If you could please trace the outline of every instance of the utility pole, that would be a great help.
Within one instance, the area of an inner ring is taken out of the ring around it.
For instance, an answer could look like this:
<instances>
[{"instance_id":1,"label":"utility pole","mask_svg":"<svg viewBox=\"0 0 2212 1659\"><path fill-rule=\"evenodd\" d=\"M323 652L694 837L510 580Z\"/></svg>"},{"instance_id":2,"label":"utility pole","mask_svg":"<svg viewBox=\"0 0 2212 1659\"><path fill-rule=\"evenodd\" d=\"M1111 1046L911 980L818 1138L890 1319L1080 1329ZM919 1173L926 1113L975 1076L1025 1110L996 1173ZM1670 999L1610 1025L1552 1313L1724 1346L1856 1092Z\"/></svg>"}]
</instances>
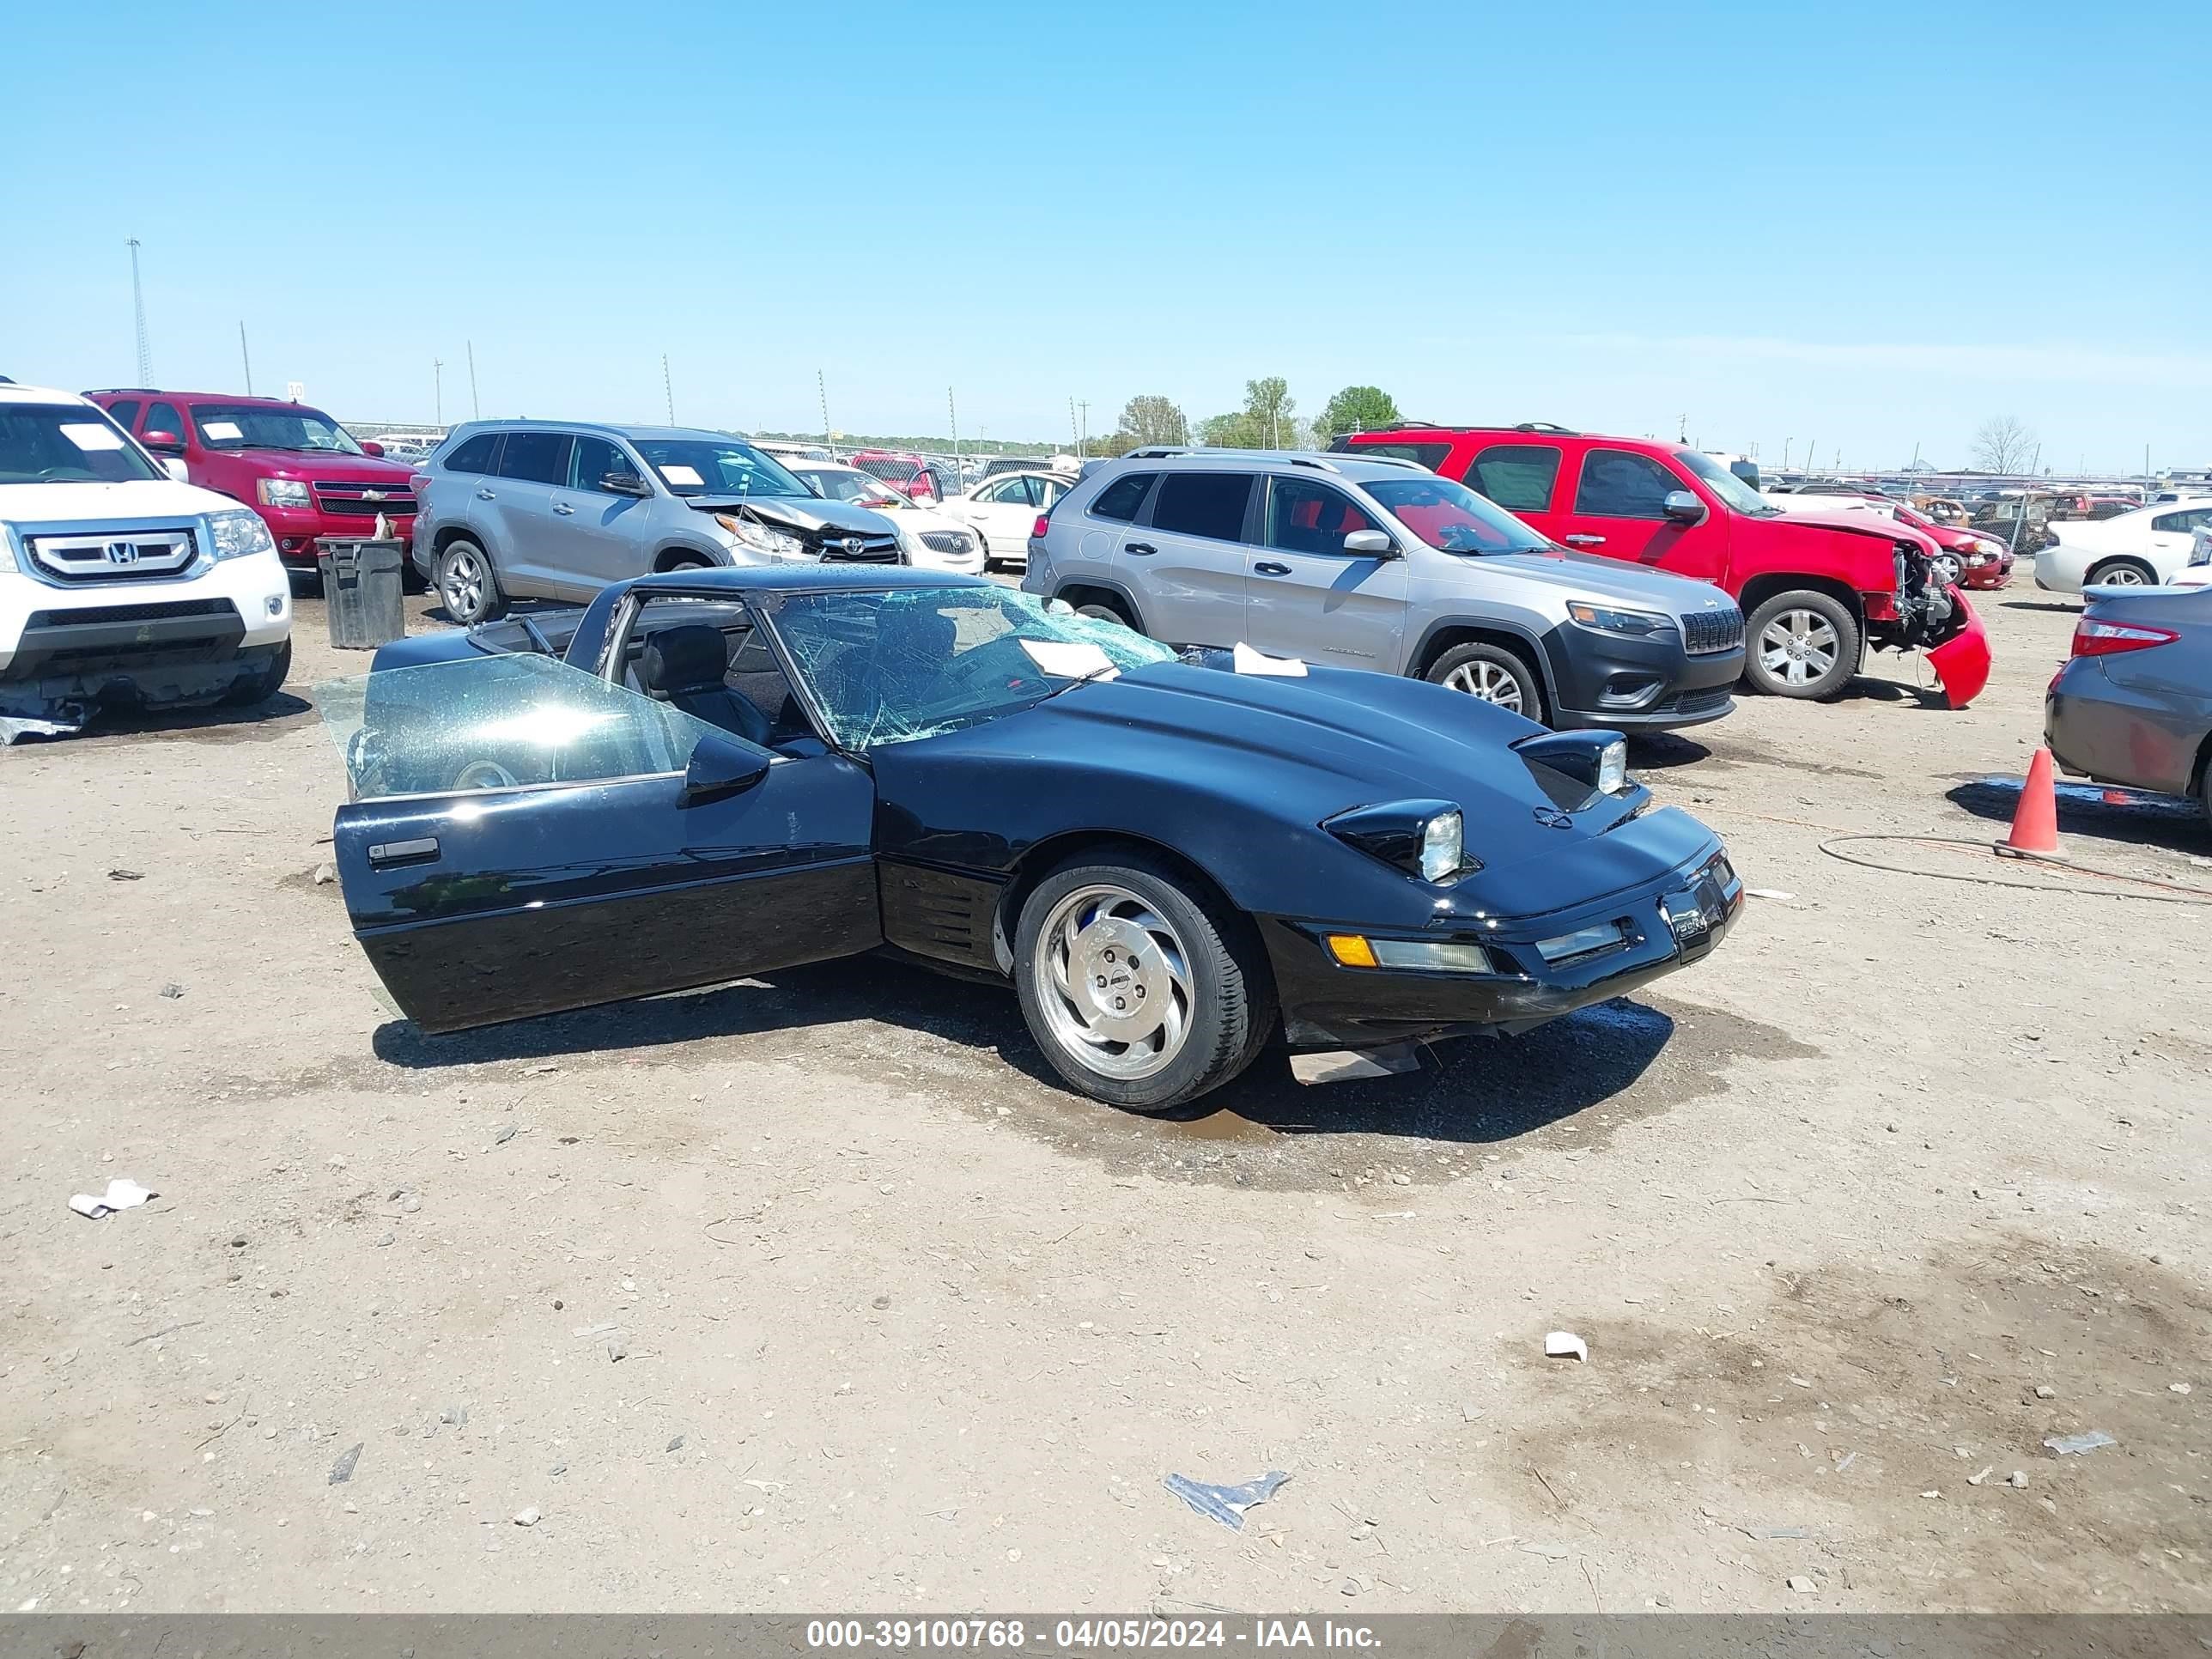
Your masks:
<instances>
[{"instance_id":1,"label":"utility pole","mask_svg":"<svg viewBox=\"0 0 2212 1659\"><path fill-rule=\"evenodd\" d=\"M442 418L442 361L434 358L434 423L442 428L444 424Z\"/></svg>"},{"instance_id":2,"label":"utility pole","mask_svg":"<svg viewBox=\"0 0 2212 1659\"><path fill-rule=\"evenodd\" d=\"M1917 440L1913 453L1910 470L1917 471L1919 467L1921 451L1921 444Z\"/></svg>"},{"instance_id":3,"label":"utility pole","mask_svg":"<svg viewBox=\"0 0 2212 1659\"><path fill-rule=\"evenodd\" d=\"M948 416L956 462L956 471L959 470L961 460L957 413L953 388L948 385L947 392Z\"/></svg>"},{"instance_id":4,"label":"utility pole","mask_svg":"<svg viewBox=\"0 0 2212 1659\"><path fill-rule=\"evenodd\" d=\"M831 432L826 402L826 385L823 371L817 368L817 395L819 402L825 447L831 443Z\"/></svg>"},{"instance_id":5,"label":"utility pole","mask_svg":"<svg viewBox=\"0 0 2212 1659\"><path fill-rule=\"evenodd\" d=\"M141 283L138 250L142 245L136 237L126 240L131 252L138 385L149 387L151 380L150 357Z\"/></svg>"},{"instance_id":6,"label":"utility pole","mask_svg":"<svg viewBox=\"0 0 2212 1659\"><path fill-rule=\"evenodd\" d=\"M1071 439L1079 446L1079 440L1075 406L1075 401L1071 395L1069 401L1069 409L1071 426Z\"/></svg>"},{"instance_id":7,"label":"utility pole","mask_svg":"<svg viewBox=\"0 0 2212 1659\"><path fill-rule=\"evenodd\" d=\"M1790 464L1789 459L1790 446L1794 441L1794 438L1786 438L1781 466L1781 470L1787 471Z\"/></svg>"},{"instance_id":8,"label":"utility pole","mask_svg":"<svg viewBox=\"0 0 2212 1659\"><path fill-rule=\"evenodd\" d=\"M1078 440L1078 459L1084 459L1087 449L1088 411L1088 400L1083 400L1079 404L1082 416Z\"/></svg>"},{"instance_id":9,"label":"utility pole","mask_svg":"<svg viewBox=\"0 0 2212 1659\"><path fill-rule=\"evenodd\" d=\"M661 358L661 365L663 369L665 400L668 423L672 427L675 425L672 400L672 382L671 378L668 355L664 352Z\"/></svg>"},{"instance_id":10,"label":"utility pole","mask_svg":"<svg viewBox=\"0 0 2212 1659\"><path fill-rule=\"evenodd\" d=\"M1817 471L1817 451L1815 442L1808 441L1805 469L1809 476Z\"/></svg>"},{"instance_id":11,"label":"utility pole","mask_svg":"<svg viewBox=\"0 0 2212 1659\"><path fill-rule=\"evenodd\" d=\"M477 374L474 363L472 340L466 343L468 368L471 400L472 419L481 419L480 402L478 398Z\"/></svg>"},{"instance_id":12,"label":"utility pole","mask_svg":"<svg viewBox=\"0 0 2212 1659\"><path fill-rule=\"evenodd\" d=\"M1686 433L1686 411L1678 415L1678 442L1686 446L1688 442Z\"/></svg>"},{"instance_id":13,"label":"utility pole","mask_svg":"<svg viewBox=\"0 0 2212 1659\"><path fill-rule=\"evenodd\" d=\"M239 326L242 363L244 368L246 391L249 398L254 395L246 326L241 319Z\"/></svg>"}]
</instances>

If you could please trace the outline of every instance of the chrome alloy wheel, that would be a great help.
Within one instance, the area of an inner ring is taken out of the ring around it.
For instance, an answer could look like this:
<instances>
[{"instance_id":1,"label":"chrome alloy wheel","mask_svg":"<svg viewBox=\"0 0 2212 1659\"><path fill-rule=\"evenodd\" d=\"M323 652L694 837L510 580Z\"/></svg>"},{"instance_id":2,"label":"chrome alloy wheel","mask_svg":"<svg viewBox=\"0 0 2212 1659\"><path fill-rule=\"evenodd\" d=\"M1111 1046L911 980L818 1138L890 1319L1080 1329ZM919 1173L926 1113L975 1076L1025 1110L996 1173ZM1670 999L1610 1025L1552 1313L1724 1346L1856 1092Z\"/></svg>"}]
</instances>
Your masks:
<instances>
[{"instance_id":1,"label":"chrome alloy wheel","mask_svg":"<svg viewBox=\"0 0 2212 1659\"><path fill-rule=\"evenodd\" d=\"M1501 665L1486 660L1475 660L1451 668L1442 683L1449 689L1469 695L1516 712L1525 712L1522 689L1516 678Z\"/></svg>"},{"instance_id":2,"label":"chrome alloy wheel","mask_svg":"<svg viewBox=\"0 0 2212 1659\"><path fill-rule=\"evenodd\" d=\"M2133 564L2123 563L2112 567L2087 586L2130 586L2148 585L2141 569Z\"/></svg>"},{"instance_id":3,"label":"chrome alloy wheel","mask_svg":"<svg viewBox=\"0 0 2212 1659\"><path fill-rule=\"evenodd\" d=\"M486 602L486 574L479 556L465 548L454 550L447 558L441 583L441 595L448 614L459 621L470 621L479 616Z\"/></svg>"},{"instance_id":4,"label":"chrome alloy wheel","mask_svg":"<svg viewBox=\"0 0 2212 1659\"><path fill-rule=\"evenodd\" d=\"M1771 677L1794 686L1804 686L1824 679L1835 667L1839 648L1838 633L1829 619L1808 609L1790 609L1777 614L1761 631L1759 642L1761 665Z\"/></svg>"},{"instance_id":5,"label":"chrome alloy wheel","mask_svg":"<svg viewBox=\"0 0 2212 1659\"><path fill-rule=\"evenodd\" d=\"M1170 1065L1182 1049L1191 1028L1194 995L1186 947L1172 926L1141 896L1119 885L1098 884L1080 888L1057 903L1040 931L1031 969L1036 998L1054 1036L1077 1062L1106 1077L1130 1081L1150 1077Z\"/></svg>"}]
</instances>

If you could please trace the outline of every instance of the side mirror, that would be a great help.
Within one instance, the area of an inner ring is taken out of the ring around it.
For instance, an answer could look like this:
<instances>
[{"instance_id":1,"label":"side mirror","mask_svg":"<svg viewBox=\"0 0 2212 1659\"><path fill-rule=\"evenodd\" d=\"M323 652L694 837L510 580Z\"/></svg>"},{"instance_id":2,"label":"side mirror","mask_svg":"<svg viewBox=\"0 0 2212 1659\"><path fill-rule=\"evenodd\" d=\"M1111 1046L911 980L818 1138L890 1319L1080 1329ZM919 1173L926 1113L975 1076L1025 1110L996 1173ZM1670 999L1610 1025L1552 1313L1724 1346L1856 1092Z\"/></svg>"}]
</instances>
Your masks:
<instances>
[{"instance_id":1,"label":"side mirror","mask_svg":"<svg viewBox=\"0 0 2212 1659\"><path fill-rule=\"evenodd\" d=\"M174 456L161 457L161 464L165 473L172 481L180 483L190 483L189 471L183 459Z\"/></svg>"},{"instance_id":2,"label":"side mirror","mask_svg":"<svg viewBox=\"0 0 2212 1659\"><path fill-rule=\"evenodd\" d=\"M625 471L605 473L599 480L599 488L605 492L638 498L648 498L652 491L644 478L636 473Z\"/></svg>"},{"instance_id":3,"label":"side mirror","mask_svg":"<svg viewBox=\"0 0 2212 1659\"><path fill-rule=\"evenodd\" d=\"M765 775L770 763L768 753L720 737L702 737L690 757L678 804L686 807L726 798L749 789Z\"/></svg>"},{"instance_id":4,"label":"side mirror","mask_svg":"<svg viewBox=\"0 0 2212 1659\"><path fill-rule=\"evenodd\" d=\"M380 442L371 441L362 443L361 447L364 454L372 458L383 458L386 453L385 447Z\"/></svg>"},{"instance_id":5,"label":"side mirror","mask_svg":"<svg viewBox=\"0 0 2212 1659\"><path fill-rule=\"evenodd\" d=\"M1705 514L1703 504L1692 492L1686 489L1676 489L1668 492L1662 502L1662 510L1667 519L1679 523L1693 524L1701 520Z\"/></svg>"},{"instance_id":6,"label":"side mirror","mask_svg":"<svg viewBox=\"0 0 2212 1659\"><path fill-rule=\"evenodd\" d=\"M1370 529L1351 532L1344 538L1343 548L1347 553L1387 560L1401 557L1401 550L1386 532Z\"/></svg>"},{"instance_id":7,"label":"side mirror","mask_svg":"<svg viewBox=\"0 0 2212 1659\"><path fill-rule=\"evenodd\" d=\"M166 430L155 430L144 434L141 441L149 450L160 453L182 453L185 447L183 438L176 433Z\"/></svg>"}]
</instances>

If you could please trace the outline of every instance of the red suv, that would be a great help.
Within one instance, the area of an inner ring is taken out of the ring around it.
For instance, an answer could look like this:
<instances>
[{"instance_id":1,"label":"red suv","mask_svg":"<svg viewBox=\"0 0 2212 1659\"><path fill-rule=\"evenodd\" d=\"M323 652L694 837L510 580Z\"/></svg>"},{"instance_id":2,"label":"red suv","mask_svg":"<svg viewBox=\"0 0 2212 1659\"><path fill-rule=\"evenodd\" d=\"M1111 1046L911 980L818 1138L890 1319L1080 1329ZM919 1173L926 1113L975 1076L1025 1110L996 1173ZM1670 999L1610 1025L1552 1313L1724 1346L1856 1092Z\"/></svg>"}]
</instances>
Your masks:
<instances>
[{"instance_id":1,"label":"red suv","mask_svg":"<svg viewBox=\"0 0 2212 1659\"><path fill-rule=\"evenodd\" d=\"M84 393L156 455L183 459L190 483L224 494L253 508L266 523L286 566L313 572L319 538L368 537L379 514L386 514L392 535L404 543L410 541L416 507L411 468L381 459L381 446L358 443L332 417L312 407L275 399L138 389L110 389Z\"/></svg>"},{"instance_id":2,"label":"red suv","mask_svg":"<svg viewBox=\"0 0 2212 1659\"><path fill-rule=\"evenodd\" d=\"M1863 648L1927 648L1929 662L1954 708L1964 708L1987 684L1990 658L1983 627L1960 589L1940 580L1937 547L1923 532L1887 518L1852 512L1785 515L1717 459L1692 449L1654 441L1584 434L1547 424L1447 427L1407 422L1389 429L1346 435L1331 447L1340 451L1376 451L1418 461L1486 496L1565 546L1711 580L1733 596L1747 617L1746 678L1756 690L1803 699L1837 696L1857 672Z\"/></svg>"}]
</instances>

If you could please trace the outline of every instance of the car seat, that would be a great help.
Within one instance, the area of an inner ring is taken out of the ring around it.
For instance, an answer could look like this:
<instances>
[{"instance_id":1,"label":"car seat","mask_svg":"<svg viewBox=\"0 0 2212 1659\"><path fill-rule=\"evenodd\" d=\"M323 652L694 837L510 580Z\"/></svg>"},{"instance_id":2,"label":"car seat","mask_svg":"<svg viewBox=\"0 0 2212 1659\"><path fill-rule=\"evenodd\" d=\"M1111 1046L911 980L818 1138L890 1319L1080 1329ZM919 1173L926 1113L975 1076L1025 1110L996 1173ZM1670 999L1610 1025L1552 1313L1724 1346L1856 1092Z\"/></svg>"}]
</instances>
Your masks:
<instances>
[{"instance_id":1,"label":"car seat","mask_svg":"<svg viewBox=\"0 0 2212 1659\"><path fill-rule=\"evenodd\" d=\"M767 719L750 700L732 690L724 681L728 662L726 641L720 629L708 623L690 623L658 631L647 643L639 665L640 679L651 695L690 715L758 745L766 746L770 727Z\"/></svg>"}]
</instances>

